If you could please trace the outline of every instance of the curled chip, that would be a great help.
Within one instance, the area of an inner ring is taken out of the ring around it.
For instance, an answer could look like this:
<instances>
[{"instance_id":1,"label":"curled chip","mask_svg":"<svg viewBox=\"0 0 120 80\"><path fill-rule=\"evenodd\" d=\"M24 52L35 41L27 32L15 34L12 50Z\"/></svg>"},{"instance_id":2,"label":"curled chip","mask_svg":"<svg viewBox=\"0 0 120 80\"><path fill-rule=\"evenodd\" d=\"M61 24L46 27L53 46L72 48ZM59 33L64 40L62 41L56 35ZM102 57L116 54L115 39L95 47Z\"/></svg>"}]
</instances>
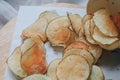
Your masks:
<instances>
[{"instance_id":1,"label":"curled chip","mask_svg":"<svg viewBox=\"0 0 120 80\"><path fill-rule=\"evenodd\" d=\"M105 45L99 44L103 49L110 50L114 50L118 48L120 48L120 40L117 41L109 45Z\"/></svg>"},{"instance_id":2,"label":"curled chip","mask_svg":"<svg viewBox=\"0 0 120 80\"><path fill-rule=\"evenodd\" d=\"M40 18L38 19L31 25L25 29L23 30L22 35L23 40L27 39L25 38L30 38L35 36L39 36L42 40L43 42L47 41L46 33L45 32L48 24L46 19L44 18Z\"/></svg>"},{"instance_id":3,"label":"curled chip","mask_svg":"<svg viewBox=\"0 0 120 80\"><path fill-rule=\"evenodd\" d=\"M46 33L48 39L52 45L53 46L61 46L65 47L67 42L69 41L71 34L71 32L69 28L70 24L70 22L68 18L69 17L59 17L50 22L47 28Z\"/></svg>"},{"instance_id":4,"label":"curled chip","mask_svg":"<svg viewBox=\"0 0 120 80\"><path fill-rule=\"evenodd\" d=\"M46 18L48 23L54 19L60 16L54 11L45 11L41 13L39 17L40 18Z\"/></svg>"},{"instance_id":5,"label":"curled chip","mask_svg":"<svg viewBox=\"0 0 120 80\"><path fill-rule=\"evenodd\" d=\"M63 58L62 62L61 60L57 68L57 76L59 80L75 80L73 79L78 80L87 80L89 76L90 72L90 67L87 61L82 57L78 55L72 55L68 56L64 58Z\"/></svg>"},{"instance_id":6,"label":"curled chip","mask_svg":"<svg viewBox=\"0 0 120 80\"><path fill-rule=\"evenodd\" d=\"M40 42L35 44L22 55L21 59L21 63L22 67L27 74L30 75L37 73L44 74L45 73L47 69L47 65L45 55L45 50L43 42L42 41Z\"/></svg>"},{"instance_id":7,"label":"curled chip","mask_svg":"<svg viewBox=\"0 0 120 80\"><path fill-rule=\"evenodd\" d=\"M94 63L94 58L91 54L91 53L84 49L75 48L71 48L73 49L70 49L65 52L64 53L63 58L68 56L71 55L75 54L78 55L83 56L88 62L90 66Z\"/></svg>"},{"instance_id":8,"label":"curled chip","mask_svg":"<svg viewBox=\"0 0 120 80\"><path fill-rule=\"evenodd\" d=\"M91 44L88 42L87 41L83 35L81 36L76 39L77 41L81 41L82 42L88 46L88 50L93 56L95 60L95 64L97 62L100 57L102 53L102 48L101 47L97 45ZM82 38L81 39L81 37L82 37Z\"/></svg>"},{"instance_id":9,"label":"curled chip","mask_svg":"<svg viewBox=\"0 0 120 80\"><path fill-rule=\"evenodd\" d=\"M76 14L67 13L69 19L70 19L72 26L73 30L77 33L75 34L78 34L80 29L82 25L82 19L80 15Z\"/></svg>"},{"instance_id":10,"label":"curled chip","mask_svg":"<svg viewBox=\"0 0 120 80\"><path fill-rule=\"evenodd\" d=\"M8 59L7 62L7 64L10 69L15 75L16 76L19 78L23 78L27 76L27 74L23 69L21 65L21 59L22 53L21 55L20 47L16 47L14 51Z\"/></svg>"},{"instance_id":11,"label":"curled chip","mask_svg":"<svg viewBox=\"0 0 120 80\"><path fill-rule=\"evenodd\" d=\"M109 12L105 9L101 9L97 11L94 13L93 19L97 28L101 31L100 32L107 36L113 37L118 36L118 34L117 29L110 17L110 16Z\"/></svg>"},{"instance_id":12,"label":"curled chip","mask_svg":"<svg viewBox=\"0 0 120 80\"><path fill-rule=\"evenodd\" d=\"M86 40L92 44L96 44L96 41L93 39L91 29L93 29L94 25L92 25L91 20L88 20L85 24L85 26L84 27Z\"/></svg>"},{"instance_id":13,"label":"curled chip","mask_svg":"<svg viewBox=\"0 0 120 80\"><path fill-rule=\"evenodd\" d=\"M94 39L95 40L99 43L97 44L104 44L102 45L111 44L118 40L118 38L117 37L113 37L105 36L103 33L102 34L96 26L94 29L93 35L92 33L92 36Z\"/></svg>"},{"instance_id":14,"label":"curled chip","mask_svg":"<svg viewBox=\"0 0 120 80\"><path fill-rule=\"evenodd\" d=\"M65 50L63 51L66 52L68 50L75 48L84 49L88 50L89 48L89 46L88 46L84 43L80 41L76 41L67 46Z\"/></svg>"},{"instance_id":15,"label":"curled chip","mask_svg":"<svg viewBox=\"0 0 120 80\"><path fill-rule=\"evenodd\" d=\"M103 70L102 72L101 68L95 65L94 66L93 64L92 69L90 76L88 80L105 80L104 77Z\"/></svg>"},{"instance_id":16,"label":"curled chip","mask_svg":"<svg viewBox=\"0 0 120 80\"><path fill-rule=\"evenodd\" d=\"M85 15L82 19L82 23L85 24L87 21L92 19L94 17L91 15L87 15L89 14Z\"/></svg>"},{"instance_id":17,"label":"curled chip","mask_svg":"<svg viewBox=\"0 0 120 80\"><path fill-rule=\"evenodd\" d=\"M61 60L62 59L55 59L57 60L53 60L49 65L47 72L47 76L51 78L51 80L57 80L57 74L56 76L57 67L59 63Z\"/></svg>"}]
</instances>

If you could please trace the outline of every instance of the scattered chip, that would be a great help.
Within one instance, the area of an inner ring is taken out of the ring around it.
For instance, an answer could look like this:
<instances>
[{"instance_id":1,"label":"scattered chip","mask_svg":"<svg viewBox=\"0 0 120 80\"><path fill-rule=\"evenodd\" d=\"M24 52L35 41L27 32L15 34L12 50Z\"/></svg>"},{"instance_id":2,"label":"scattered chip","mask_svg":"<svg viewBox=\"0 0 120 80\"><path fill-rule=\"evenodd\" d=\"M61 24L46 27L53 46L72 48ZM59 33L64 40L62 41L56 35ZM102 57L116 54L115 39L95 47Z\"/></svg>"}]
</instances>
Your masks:
<instances>
[{"instance_id":1,"label":"scattered chip","mask_svg":"<svg viewBox=\"0 0 120 80\"><path fill-rule=\"evenodd\" d=\"M59 64L57 68L57 76L59 80L87 80L89 76L90 72L90 67L88 63L83 57L76 55L71 55L66 57L59 63Z\"/></svg>"},{"instance_id":2,"label":"scattered chip","mask_svg":"<svg viewBox=\"0 0 120 80\"><path fill-rule=\"evenodd\" d=\"M21 59L22 53L21 55L20 47L16 47L14 51L8 59L7 62L7 64L10 69L15 75L16 76L19 78L23 78L27 76L27 74L23 69L21 65Z\"/></svg>"},{"instance_id":3,"label":"scattered chip","mask_svg":"<svg viewBox=\"0 0 120 80\"><path fill-rule=\"evenodd\" d=\"M71 34L71 32L69 28L70 24L70 22L68 18L69 17L59 17L55 19L51 22L49 24L46 31L47 37L50 42L52 45L53 46L59 46L66 47L66 43L69 41Z\"/></svg>"},{"instance_id":4,"label":"scattered chip","mask_svg":"<svg viewBox=\"0 0 120 80\"><path fill-rule=\"evenodd\" d=\"M57 67L59 63L61 60L62 59L55 59L57 60L53 60L49 65L47 72L47 76L51 78L51 80L57 80L57 74L56 76Z\"/></svg>"},{"instance_id":5,"label":"scattered chip","mask_svg":"<svg viewBox=\"0 0 120 80\"><path fill-rule=\"evenodd\" d=\"M118 36L117 28L115 26L112 20L111 20L109 12L105 9L101 9L97 11L94 13L93 19L97 28L101 31L100 32L107 36L113 37Z\"/></svg>"},{"instance_id":6,"label":"scattered chip","mask_svg":"<svg viewBox=\"0 0 120 80\"><path fill-rule=\"evenodd\" d=\"M93 64L92 69L90 76L88 80L105 80L104 75L100 67L99 67L95 65L94 66Z\"/></svg>"}]
</instances>

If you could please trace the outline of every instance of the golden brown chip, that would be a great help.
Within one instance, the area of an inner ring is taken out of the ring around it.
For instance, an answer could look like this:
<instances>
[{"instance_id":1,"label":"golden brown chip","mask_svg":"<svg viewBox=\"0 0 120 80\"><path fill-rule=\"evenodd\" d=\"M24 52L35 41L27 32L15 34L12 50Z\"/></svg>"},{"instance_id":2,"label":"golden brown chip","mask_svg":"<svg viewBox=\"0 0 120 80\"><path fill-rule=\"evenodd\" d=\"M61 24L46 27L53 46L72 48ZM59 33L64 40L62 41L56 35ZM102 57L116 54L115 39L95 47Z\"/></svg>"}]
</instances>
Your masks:
<instances>
[{"instance_id":1,"label":"golden brown chip","mask_svg":"<svg viewBox=\"0 0 120 80\"><path fill-rule=\"evenodd\" d=\"M93 19L97 28L101 31L100 32L107 36L114 37L114 36L118 36L117 28L115 26L112 20L111 20L109 12L105 9L101 9L97 11L94 13Z\"/></svg>"},{"instance_id":2,"label":"golden brown chip","mask_svg":"<svg viewBox=\"0 0 120 80\"><path fill-rule=\"evenodd\" d=\"M14 51L8 59L7 62L7 64L10 69L15 75L16 76L20 78L23 78L27 76L26 72L22 69L20 61L21 61L21 57L22 55L20 49L20 47L16 47Z\"/></svg>"},{"instance_id":3,"label":"golden brown chip","mask_svg":"<svg viewBox=\"0 0 120 80\"><path fill-rule=\"evenodd\" d=\"M89 14L85 15L82 19L83 24L85 24L87 21L92 19L93 15L87 15Z\"/></svg>"},{"instance_id":4,"label":"golden brown chip","mask_svg":"<svg viewBox=\"0 0 120 80\"><path fill-rule=\"evenodd\" d=\"M52 21L54 19L60 16L56 13L58 12L52 11L45 11L41 13L39 18L46 18L48 23Z\"/></svg>"},{"instance_id":5,"label":"golden brown chip","mask_svg":"<svg viewBox=\"0 0 120 80\"><path fill-rule=\"evenodd\" d=\"M92 20L88 20L85 24L84 28L85 32L85 36L87 41L92 44L96 44L96 41L94 40L90 31L91 26L92 28L91 21Z\"/></svg>"},{"instance_id":6,"label":"golden brown chip","mask_svg":"<svg viewBox=\"0 0 120 80\"><path fill-rule=\"evenodd\" d=\"M71 55L66 57L59 63L59 64L57 68L57 76L59 80L87 80L89 76L90 72L90 67L88 63L83 57L76 55Z\"/></svg>"},{"instance_id":7,"label":"golden brown chip","mask_svg":"<svg viewBox=\"0 0 120 80\"><path fill-rule=\"evenodd\" d=\"M90 29L91 37L94 31L95 25L93 19L91 19L90 22L91 22Z\"/></svg>"},{"instance_id":8,"label":"golden brown chip","mask_svg":"<svg viewBox=\"0 0 120 80\"><path fill-rule=\"evenodd\" d=\"M21 46L20 48L21 50L22 55L36 43L30 38L29 38L25 40L24 41Z\"/></svg>"},{"instance_id":9,"label":"golden brown chip","mask_svg":"<svg viewBox=\"0 0 120 80\"><path fill-rule=\"evenodd\" d=\"M120 40L117 41L109 45L101 45L100 43L100 45L103 49L110 50L116 50L114 49L120 48Z\"/></svg>"},{"instance_id":10,"label":"golden brown chip","mask_svg":"<svg viewBox=\"0 0 120 80\"><path fill-rule=\"evenodd\" d=\"M102 48L100 46L96 45L89 44L89 51L93 56L95 59L95 64L97 62L102 54Z\"/></svg>"},{"instance_id":11,"label":"golden brown chip","mask_svg":"<svg viewBox=\"0 0 120 80\"><path fill-rule=\"evenodd\" d=\"M101 47L97 45L91 44L88 42L87 41L83 35L82 38L80 37L77 38L76 41L80 41L87 45L88 47L88 51L92 54L95 59L95 64L97 62L100 57L102 53L102 48Z\"/></svg>"},{"instance_id":12,"label":"golden brown chip","mask_svg":"<svg viewBox=\"0 0 120 80\"><path fill-rule=\"evenodd\" d=\"M84 49L75 48L71 48L73 49L70 49L65 52L64 53L63 58L68 56L71 55L75 54L78 55L83 56L88 62L90 66L94 63L94 58L91 54L91 53Z\"/></svg>"},{"instance_id":13,"label":"golden brown chip","mask_svg":"<svg viewBox=\"0 0 120 80\"><path fill-rule=\"evenodd\" d=\"M72 43L68 46L67 47L64 51L65 52L68 50L75 48L83 49L88 50L89 48L89 46L88 46L84 43L80 41L76 41Z\"/></svg>"},{"instance_id":14,"label":"golden brown chip","mask_svg":"<svg viewBox=\"0 0 120 80\"><path fill-rule=\"evenodd\" d=\"M99 67L95 65L92 66L92 71L88 80L105 80L103 72L100 67Z\"/></svg>"},{"instance_id":15,"label":"golden brown chip","mask_svg":"<svg viewBox=\"0 0 120 80\"><path fill-rule=\"evenodd\" d=\"M62 59L55 59L57 60L53 60L49 65L47 72L47 76L51 78L51 80L57 80L57 74L56 76L57 67L59 63L61 60Z\"/></svg>"},{"instance_id":16,"label":"golden brown chip","mask_svg":"<svg viewBox=\"0 0 120 80\"><path fill-rule=\"evenodd\" d=\"M28 38L36 36L39 36L42 40L44 43L47 39L46 34L45 32L48 24L46 19L44 18L40 18L36 20L33 24L29 26L25 29L23 30L22 35L23 40L26 40L24 39Z\"/></svg>"},{"instance_id":17,"label":"golden brown chip","mask_svg":"<svg viewBox=\"0 0 120 80\"><path fill-rule=\"evenodd\" d=\"M50 42L52 45L53 46L61 46L65 47L67 42L69 41L71 34L71 32L69 28L70 24L70 22L68 18L66 17L60 17L55 19L51 22L50 22L46 31L47 37Z\"/></svg>"},{"instance_id":18,"label":"golden brown chip","mask_svg":"<svg viewBox=\"0 0 120 80\"><path fill-rule=\"evenodd\" d=\"M106 45L107 44L111 44L118 40L118 38L116 37L112 37L106 36L100 32L98 28L96 26L94 29L93 35L92 35L94 39L94 41L95 39L97 43L98 42L100 44Z\"/></svg>"},{"instance_id":19,"label":"golden brown chip","mask_svg":"<svg viewBox=\"0 0 120 80\"><path fill-rule=\"evenodd\" d=\"M83 25L82 24L82 19L80 15L76 14L67 13L68 16L71 22L73 30L77 33L75 34L78 34L80 29Z\"/></svg>"},{"instance_id":20,"label":"golden brown chip","mask_svg":"<svg viewBox=\"0 0 120 80\"><path fill-rule=\"evenodd\" d=\"M66 47L75 41L76 36L77 36L74 31L71 30L71 34L69 40L66 44Z\"/></svg>"},{"instance_id":21,"label":"golden brown chip","mask_svg":"<svg viewBox=\"0 0 120 80\"><path fill-rule=\"evenodd\" d=\"M21 59L21 63L22 67L27 74L30 75L37 73L44 74L45 73L47 69L47 65L45 55L45 50L44 45L42 42L38 44L36 44L33 46L28 50L23 54L25 55L22 55Z\"/></svg>"}]
</instances>

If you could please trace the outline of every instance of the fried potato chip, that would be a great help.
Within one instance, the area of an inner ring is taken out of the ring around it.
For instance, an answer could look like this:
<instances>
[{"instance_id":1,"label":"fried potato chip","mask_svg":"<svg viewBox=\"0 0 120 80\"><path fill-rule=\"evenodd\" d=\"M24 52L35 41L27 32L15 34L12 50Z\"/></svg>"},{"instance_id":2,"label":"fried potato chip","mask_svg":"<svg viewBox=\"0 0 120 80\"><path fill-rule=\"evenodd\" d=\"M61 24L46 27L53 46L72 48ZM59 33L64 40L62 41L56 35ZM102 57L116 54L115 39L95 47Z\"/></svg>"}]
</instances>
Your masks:
<instances>
[{"instance_id":1,"label":"fried potato chip","mask_svg":"<svg viewBox=\"0 0 120 80\"><path fill-rule=\"evenodd\" d=\"M83 56L88 62L90 66L94 63L94 58L91 54L91 53L84 49L74 48L68 50L64 53L63 58L67 56L75 54L78 55Z\"/></svg>"},{"instance_id":2,"label":"fried potato chip","mask_svg":"<svg viewBox=\"0 0 120 80\"><path fill-rule=\"evenodd\" d=\"M19 78L23 78L27 76L26 72L22 69L20 61L21 61L21 54L22 56L20 49L20 47L16 47L14 51L8 59L7 62L7 64L10 69L15 75L16 76Z\"/></svg>"},{"instance_id":3,"label":"fried potato chip","mask_svg":"<svg viewBox=\"0 0 120 80\"><path fill-rule=\"evenodd\" d=\"M113 37L105 36L105 35L101 33L97 27L95 27L94 30L93 35L92 35L94 39L95 40L100 44L106 45L107 43L108 45L113 43L119 39L115 37Z\"/></svg>"},{"instance_id":4,"label":"fried potato chip","mask_svg":"<svg viewBox=\"0 0 120 80\"><path fill-rule=\"evenodd\" d=\"M51 22L50 22L46 31L47 37L50 42L52 45L53 46L59 46L66 47L66 43L69 41L71 34L71 32L69 28L70 24L70 22L68 18L66 17L60 17L55 19Z\"/></svg>"},{"instance_id":5,"label":"fried potato chip","mask_svg":"<svg viewBox=\"0 0 120 80\"><path fill-rule=\"evenodd\" d=\"M67 43L66 44L66 48L68 46L75 41L76 36L77 36L74 31L71 30L71 34L69 39Z\"/></svg>"},{"instance_id":6,"label":"fried potato chip","mask_svg":"<svg viewBox=\"0 0 120 80\"><path fill-rule=\"evenodd\" d=\"M92 19L93 17L93 15L87 15L89 14L85 15L82 19L83 24L85 24L87 21Z\"/></svg>"},{"instance_id":7,"label":"fried potato chip","mask_svg":"<svg viewBox=\"0 0 120 80\"><path fill-rule=\"evenodd\" d=\"M72 26L73 30L77 33L75 34L78 34L81 27L82 25L83 27L82 23L82 19L80 15L76 14L67 13L69 19L70 19Z\"/></svg>"},{"instance_id":8,"label":"fried potato chip","mask_svg":"<svg viewBox=\"0 0 120 80\"><path fill-rule=\"evenodd\" d=\"M21 80L53 80L48 77L44 75L40 74L35 74L31 75Z\"/></svg>"},{"instance_id":9,"label":"fried potato chip","mask_svg":"<svg viewBox=\"0 0 120 80\"><path fill-rule=\"evenodd\" d=\"M89 48L89 46L88 46L84 43L80 41L76 41L72 43L68 46L67 47L64 51L65 52L68 50L75 48L84 49L88 50Z\"/></svg>"},{"instance_id":10,"label":"fried potato chip","mask_svg":"<svg viewBox=\"0 0 120 80\"><path fill-rule=\"evenodd\" d=\"M117 41L109 45L101 45L100 43L100 45L103 49L110 50L116 50L114 49L120 48L120 40Z\"/></svg>"},{"instance_id":11,"label":"fried potato chip","mask_svg":"<svg viewBox=\"0 0 120 80\"><path fill-rule=\"evenodd\" d=\"M51 78L51 80L57 80L57 76L56 73L57 67L59 63L61 60L62 59L55 59L57 60L53 60L49 65L47 72L47 76Z\"/></svg>"},{"instance_id":12,"label":"fried potato chip","mask_svg":"<svg viewBox=\"0 0 120 80\"><path fill-rule=\"evenodd\" d=\"M103 72L100 67L99 67L95 65L92 66L92 71L88 80L105 80Z\"/></svg>"},{"instance_id":13,"label":"fried potato chip","mask_svg":"<svg viewBox=\"0 0 120 80\"><path fill-rule=\"evenodd\" d=\"M31 25L27 27L27 28L23 30L22 35L22 39L25 40L27 38L29 38L34 36L38 36L43 40L41 41L46 42L47 41L46 32L45 32L48 24L46 19L44 18L40 18L38 19Z\"/></svg>"},{"instance_id":14,"label":"fried potato chip","mask_svg":"<svg viewBox=\"0 0 120 80\"><path fill-rule=\"evenodd\" d=\"M92 44L96 44L96 41L93 39L92 34L90 31L91 27L92 27L91 22L91 20L88 20L85 24L84 28L85 32L85 36L87 41Z\"/></svg>"},{"instance_id":15,"label":"fried potato chip","mask_svg":"<svg viewBox=\"0 0 120 80\"><path fill-rule=\"evenodd\" d=\"M88 42L87 41L83 35L81 39L81 37L79 37L75 40L80 41L82 42L88 46L88 51L92 54L95 59L95 64L97 62L100 57L102 53L102 48L101 47L97 45L91 44Z\"/></svg>"},{"instance_id":16,"label":"fried potato chip","mask_svg":"<svg viewBox=\"0 0 120 80\"><path fill-rule=\"evenodd\" d=\"M97 28L101 31L100 32L107 36L113 37L118 36L118 34L117 29L110 17L110 16L109 12L105 9L101 9L97 11L94 13L93 19Z\"/></svg>"},{"instance_id":17,"label":"fried potato chip","mask_svg":"<svg viewBox=\"0 0 120 80\"><path fill-rule=\"evenodd\" d=\"M54 11L45 11L41 13L39 17L40 18L46 18L48 23L54 19L58 17L59 17L58 13Z\"/></svg>"},{"instance_id":18,"label":"fried potato chip","mask_svg":"<svg viewBox=\"0 0 120 80\"><path fill-rule=\"evenodd\" d=\"M75 55L71 55L69 56L68 56L64 58L63 59L59 64L57 68L57 76L59 80L87 80L89 76L90 72L90 67L88 63L82 56Z\"/></svg>"},{"instance_id":19,"label":"fried potato chip","mask_svg":"<svg viewBox=\"0 0 120 80\"><path fill-rule=\"evenodd\" d=\"M91 23L90 27L90 31L91 37L94 31L95 25L93 19L91 19L90 22ZM92 38L93 38L93 37L92 36Z\"/></svg>"},{"instance_id":20,"label":"fried potato chip","mask_svg":"<svg viewBox=\"0 0 120 80\"><path fill-rule=\"evenodd\" d=\"M100 46L96 45L89 44L89 51L93 56L95 59L95 64L97 62L102 54L102 48Z\"/></svg>"},{"instance_id":21,"label":"fried potato chip","mask_svg":"<svg viewBox=\"0 0 120 80\"><path fill-rule=\"evenodd\" d=\"M25 55L22 55L21 59L21 63L22 67L28 75L31 75L37 73L44 74L46 72L47 68L47 64L45 56L45 51L44 44L42 43L38 44L36 44L33 46L28 50L23 54Z\"/></svg>"},{"instance_id":22,"label":"fried potato chip","mask_svg":"<svg viewBox=\"0 0 120 80\"><path fill-rule=\"evenodd\" d=\"M24 41L20 47L22 55L36 43L30 38L29 38L25 40Z\"/></svg>"}]
</instances>

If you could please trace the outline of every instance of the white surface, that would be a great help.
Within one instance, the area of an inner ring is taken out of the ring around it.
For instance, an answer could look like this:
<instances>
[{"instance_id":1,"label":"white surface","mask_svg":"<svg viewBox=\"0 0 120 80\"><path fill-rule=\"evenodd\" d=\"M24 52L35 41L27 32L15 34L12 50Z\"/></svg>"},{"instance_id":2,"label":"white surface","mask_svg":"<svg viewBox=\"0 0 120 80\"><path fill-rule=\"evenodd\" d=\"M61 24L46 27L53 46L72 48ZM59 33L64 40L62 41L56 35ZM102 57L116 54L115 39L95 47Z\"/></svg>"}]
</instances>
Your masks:
<instances>
[{"instance_id":1,"label":"white surface","mask_svg":"<svg viewBox=\"0 0 120 80\"><path fill-rule=\"evenodd\" d=\"M14 35L11 47L10 53L12 53L15 47L16 47L21 44L21 38L20 36L22 32L22 30L32 24L38 17L40 13L47 10L52 11L56 11L59 15L63 16L66 15L66 11L68 12L80 14L82 16L84 16L86 12L84 11L86 10L80 9L68 8L52 7L34 7L36 6L32 7L22 6L20 9L18 16L18 21L17 21ZM120 49L119 51L112 54L111 54L107 52L103 52L105 53L101 59L98 63L101 67L102 68L105 75L106 80L120 80L120 54L117 53L120 53ZM45 45L46 49L46 55L48 63L52 60L56 58L61 57L62 54L61 53L62 49L56 48L56 49L51 47L49 44L50 43L46 43ZM12 74L7 67L5 76L4 80L17 80Z\"/></svg>"}]
</instances>

